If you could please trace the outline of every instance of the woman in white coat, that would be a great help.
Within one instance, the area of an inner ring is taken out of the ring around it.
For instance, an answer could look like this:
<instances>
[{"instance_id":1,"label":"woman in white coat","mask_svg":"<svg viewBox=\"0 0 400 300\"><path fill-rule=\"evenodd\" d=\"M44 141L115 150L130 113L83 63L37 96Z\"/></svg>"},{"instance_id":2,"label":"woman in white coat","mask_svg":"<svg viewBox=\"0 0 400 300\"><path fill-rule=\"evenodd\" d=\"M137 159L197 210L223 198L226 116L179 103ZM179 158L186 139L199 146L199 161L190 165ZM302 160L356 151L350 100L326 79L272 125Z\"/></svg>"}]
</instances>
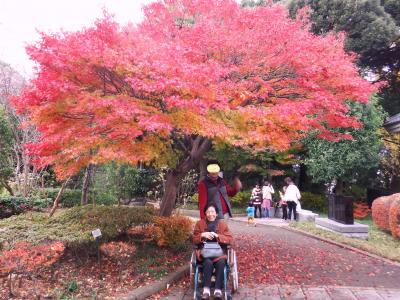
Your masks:
<instances>
[{"instance_id":1,"label":"woman in white coat","mask_svg":"<svg viewBox=\"0 0 400 300\"><path fill-rule=\"evenodd\" d=\"M297 217L296 214L298 205L301 211L301 208L300 203L301 195L299 190L290 177L285 178L285 180L287 186L284 197L287 202L288 208L288 217L290 221L292 212L293 210L294 219L295 221Z\"/></svg>"}]
</instances>

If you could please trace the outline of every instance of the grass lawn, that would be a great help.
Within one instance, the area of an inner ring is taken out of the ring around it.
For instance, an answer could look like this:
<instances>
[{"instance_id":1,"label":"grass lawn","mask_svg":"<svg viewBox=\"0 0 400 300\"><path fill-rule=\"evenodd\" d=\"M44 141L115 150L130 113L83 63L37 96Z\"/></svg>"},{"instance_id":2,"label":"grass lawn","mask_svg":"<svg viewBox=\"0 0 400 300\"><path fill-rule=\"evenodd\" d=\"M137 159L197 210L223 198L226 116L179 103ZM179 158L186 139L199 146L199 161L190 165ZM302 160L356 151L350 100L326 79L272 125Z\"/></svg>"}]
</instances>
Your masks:
<instances>
[{"instance_id":1,"label":"grass lawn","mask_svg":"<svg viewBox=\"0 0 400 300\"><path fill-rule=\"evenodd\" d=\"M400 240L392 237L390 233L387 233L381 230L373 223L371 218L369 217L363 220L355 220L355 222L369 225L369 235L368 240L364 240L345 237L339 234L327 231L317 228L313 222L291 222L290 226L298 229L303 230L322 237L345 244L367 251L374 254L400 262ZM322 216L319 217L326 217Z\"/></svg>"}]
</instances>

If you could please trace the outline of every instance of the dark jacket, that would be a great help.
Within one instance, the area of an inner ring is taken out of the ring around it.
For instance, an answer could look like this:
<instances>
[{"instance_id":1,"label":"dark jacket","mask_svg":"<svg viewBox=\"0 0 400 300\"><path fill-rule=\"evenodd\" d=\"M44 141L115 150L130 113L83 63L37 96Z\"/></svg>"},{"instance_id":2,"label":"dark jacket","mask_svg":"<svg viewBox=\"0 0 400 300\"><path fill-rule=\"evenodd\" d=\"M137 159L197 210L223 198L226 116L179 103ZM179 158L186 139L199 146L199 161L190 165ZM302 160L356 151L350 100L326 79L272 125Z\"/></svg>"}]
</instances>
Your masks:
<instances>
[{"instance_id":1,"label":"dark jacket","mask_svg":"<svg viewBox=\"0 0 400 300\"><path fill-rule=\"evenodd\" d=\"M218 207L219 213L217 217L220 219L223 219L223 214L228 213L232 218L231 207L229 197L235 196L238 191L234 188L230 186L221 178L218 178L215 182L208 177L204 180L200 181L198 185L199 203L200 216L203 220L205 218L204 209L208 203L214 203Z\"/></svg>"}]
</instances>

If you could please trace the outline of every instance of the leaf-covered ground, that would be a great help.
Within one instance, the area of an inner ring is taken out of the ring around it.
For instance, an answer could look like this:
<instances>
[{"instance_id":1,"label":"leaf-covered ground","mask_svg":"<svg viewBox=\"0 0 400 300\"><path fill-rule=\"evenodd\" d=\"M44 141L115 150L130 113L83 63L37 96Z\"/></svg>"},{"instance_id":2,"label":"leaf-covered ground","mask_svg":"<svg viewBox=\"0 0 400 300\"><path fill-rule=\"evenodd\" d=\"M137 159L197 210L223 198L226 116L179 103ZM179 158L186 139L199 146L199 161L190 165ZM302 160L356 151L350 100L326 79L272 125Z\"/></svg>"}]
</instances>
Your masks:
<instances>
[{"instance_id":1,"label":"leaf-covered ground","mask_svg":"<svg viewBox=\"0 0 400 300\"><path fill-rule=\"evenodd\" d=\"M236 237L235 247L239 261L238 265L240 274L240 282L247 284L292 284L361 286L394 288L399 287L400 277L400 267L345 249L280 228L272 227L247 227L243 224L230 222L230 226Z\"/></svg>"},{"instance_id":2,"label":"leaf-covered ground","mask_svg":"<svg viewBox=\"0 0 400 300\"><path fill-rule=\"evenodd\" d=\"M14 290L16 295L13 299L33 299L33 295L41 295L41 299L96 299L104 299L113 298L117 295L125 294L137 287L145 285L159 278L189 260L190 254L186 252L174 253L165 249L161 249L154 246L143 246L137 245L137 251L132 260L124 262L118 263L103 256L99 265L96 256L88 257L83 253L78 253L68 252L55 267L53 276L50 270L43 272L36 278L22 277L19 287L19 279L14 279ZM6 282L6 278L0 278L0 299L8 299L8 292Z\"/></svg>"},{"instance_id":3,"label":"leaf-covered ground","mask_svg":"<svg viewBox=\"0 0 400 300\"><path fill-rule=\"evenodd\" d=\"M399 288L400 276L400 267L380 260L376 259L284 229L275 227L260 226L256 227L248 227L243 223L230 221L229 225L235 237L235 243L234 247L237 253L240 284L248 288L276 284L286 285L327 286L347 286ZM178 283L173 289L184 291L189 296L189 279L188 277ZM158 299L168 295L168 290L154 296L152 299Z\"/></svg>"}]
</instances>

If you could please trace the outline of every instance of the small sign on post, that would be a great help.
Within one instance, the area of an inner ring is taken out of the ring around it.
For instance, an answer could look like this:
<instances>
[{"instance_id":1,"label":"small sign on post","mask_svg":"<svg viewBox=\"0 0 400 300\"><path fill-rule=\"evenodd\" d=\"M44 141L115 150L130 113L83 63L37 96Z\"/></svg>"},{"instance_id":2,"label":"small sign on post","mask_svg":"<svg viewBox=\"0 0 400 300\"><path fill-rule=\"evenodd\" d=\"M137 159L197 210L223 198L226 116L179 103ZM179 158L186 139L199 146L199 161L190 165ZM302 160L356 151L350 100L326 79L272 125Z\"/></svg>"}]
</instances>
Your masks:
<instances>
[{"instance_id":1,"label":"small sign on post","mask_svg":"<svg viewBox=\"0 0 400 300\"><path fill-rule=\"evenodd\" d=\"M102 234L100 229L98 228L92 231L92 236L94 237L96 244L98 255L97 254L98 258L98 262L100 265L100 258L99 241L100 237L101 239Z\"/></svg>"},{"instance_id":2,"label":"small sign on post","mask_svg":"<svg viewBox=\"0 0 400 300\"><path fill-rule=\"evenodd\" d=\"M92 231L92 236L96 239L102 236L101 230L99 228Z\"/></svg>"}]
</instances>

